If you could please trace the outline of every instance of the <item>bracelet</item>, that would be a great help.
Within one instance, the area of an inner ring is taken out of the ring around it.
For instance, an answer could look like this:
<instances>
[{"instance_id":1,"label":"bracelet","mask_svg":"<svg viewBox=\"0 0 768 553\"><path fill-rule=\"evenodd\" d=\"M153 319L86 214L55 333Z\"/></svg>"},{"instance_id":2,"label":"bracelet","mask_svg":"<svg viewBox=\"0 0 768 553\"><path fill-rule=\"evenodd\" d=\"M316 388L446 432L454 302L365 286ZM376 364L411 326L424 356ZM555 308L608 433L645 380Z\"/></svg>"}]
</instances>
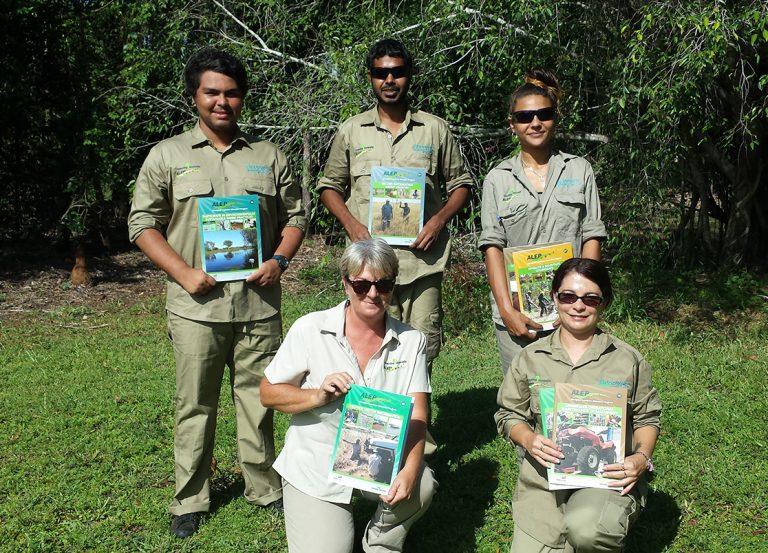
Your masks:
<instances>
[{"instance_id":1,"label":"bracelet","mask_svg":"<svg viewBox=\"0 0 768 553\"><path fill-rule=\"evenodd\" d=\"M641 450L637 449L634 453L642 455L645 458L646 462L646 469L649 473L654 471L654 466L651 457L650 457Z\"/></svg>"}]
</instances>

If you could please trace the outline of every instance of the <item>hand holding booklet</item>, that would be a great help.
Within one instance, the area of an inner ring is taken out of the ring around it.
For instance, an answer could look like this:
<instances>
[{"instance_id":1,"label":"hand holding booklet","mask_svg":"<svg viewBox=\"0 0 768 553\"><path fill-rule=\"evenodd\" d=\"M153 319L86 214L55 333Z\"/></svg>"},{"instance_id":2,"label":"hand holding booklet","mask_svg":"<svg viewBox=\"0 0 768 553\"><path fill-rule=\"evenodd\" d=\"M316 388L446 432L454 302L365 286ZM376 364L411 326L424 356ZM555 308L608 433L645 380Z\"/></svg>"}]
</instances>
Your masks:
<instances>
[{"instance_id":1,"label":"hand holding booklet","mask_svg":"<svg viewBox=\"0 0 768 553\"><path fill-rule=\"evenodd\" d=\"M345 398L328 476L329 481L382 495L387 494L401 466L413 401L412 397L353 384Z\"/></svg>"}]
</instances>

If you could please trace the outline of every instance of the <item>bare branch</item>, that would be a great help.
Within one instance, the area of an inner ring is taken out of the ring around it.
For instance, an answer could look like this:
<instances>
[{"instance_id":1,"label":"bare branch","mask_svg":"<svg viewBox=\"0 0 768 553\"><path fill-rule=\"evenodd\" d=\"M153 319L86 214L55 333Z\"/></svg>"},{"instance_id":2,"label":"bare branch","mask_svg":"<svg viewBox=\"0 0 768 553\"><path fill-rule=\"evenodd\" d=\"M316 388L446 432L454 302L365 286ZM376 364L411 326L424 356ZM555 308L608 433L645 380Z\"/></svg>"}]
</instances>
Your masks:
<instances>
[{"instance_id":1,"label":"bare branch","mask_svg":"<svg viewBox=\"0 0 768 553\"><path fill-rule=\"evenodd\" d=\"M269 47L261 37L233 14L222 4L217 0L212 1L233 20L258 41L261 47L256 49L266 52L271 55L297 63L317 70L327 74L336 79L339 77L336 74L328 71L320 66L302 59L280 52Z\"/></svg>"}]
</instances>

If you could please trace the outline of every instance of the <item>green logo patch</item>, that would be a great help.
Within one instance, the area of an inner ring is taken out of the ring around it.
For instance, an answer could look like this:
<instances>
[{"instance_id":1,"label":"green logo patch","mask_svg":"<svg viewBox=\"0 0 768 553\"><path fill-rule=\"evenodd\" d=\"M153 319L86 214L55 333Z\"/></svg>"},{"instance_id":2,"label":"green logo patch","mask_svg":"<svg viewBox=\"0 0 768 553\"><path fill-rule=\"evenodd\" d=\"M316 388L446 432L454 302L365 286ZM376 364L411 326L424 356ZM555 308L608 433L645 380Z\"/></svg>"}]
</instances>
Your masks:
<instances>
[{"instance_id":1,"label":"green logo patch","mask_svg":"<svg viewBox=\"0 0 768 553\"><path fill-rule=\"evenodd\" d=\"M397 370L406 368L407 364L407 360L389 360L384 362L384 372L393 372Z\"/></svg>"},{"instance_id":2,"label":"green logo patch","mask_svg":"<svg viewBox=\"0 0 768 553\"><path fill-rule=\"evenodd\" d=\"M374 149L374 145L361 145L353 150L354 154L356 158L361 156L370 151Z\"/></svg>"},{"instance_id":3,"label":"green logo patch","mask_svg":"<svg viewBox=\"0 0 768 553\"><path fill-rule=\"evenodd\" d=\"M193 165L190 163L185 164L185 165L175 168L175 174L176 178L185 176L189 174L200 173L200 165Z\"/></svg>"},{"instance_id":4,"label":"green logo patch","mask_svg":"<svg viewBox=\"0 0 768 553\"><path fill-rule=\"evenodd\" d=\"M424 154L427 156L431 156L433 152L433 146L428 144L414 144L411 149L415 152Z\"/></svg>"},{"instance_id":5,"label":"green logo patch","mask_svg":"<svg viewBox=\"0 0 768 553\"><path fill-rule=\"evenodd\" d=\"M253 164L248 164L244 167L246 167L246 171L250 173L263 174L268 174L271 172L271 168L269 166Z\"/></svg>"}]
</instances>

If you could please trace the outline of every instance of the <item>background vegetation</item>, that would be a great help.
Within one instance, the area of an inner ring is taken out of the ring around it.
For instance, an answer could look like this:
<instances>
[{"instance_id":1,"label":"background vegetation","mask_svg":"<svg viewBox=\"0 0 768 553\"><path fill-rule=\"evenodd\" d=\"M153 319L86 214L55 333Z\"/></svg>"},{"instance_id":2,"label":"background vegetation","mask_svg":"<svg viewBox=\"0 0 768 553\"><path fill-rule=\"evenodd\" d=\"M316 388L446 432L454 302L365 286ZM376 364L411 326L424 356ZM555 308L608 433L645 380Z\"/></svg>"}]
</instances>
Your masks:
<instances>
[{"instance_id":1,"label":"background vegetation","mask_svg":"<svg viewBox=\"0 0 768 553\"><path fill-rule=\"evenodd\" d=\"M2 93L7 99L6 131L0 138L0 170L6 191L0 198L0 207L8 216L0 234L3 244L85 237L108 246L115 240L125 241L124 222L134 176L151 145L193 123L195 110L182 95L181 72L185 59L203 44L218 44L240 55L248 65L252 84L243 126L279 143L289 154L309 190L321 170L329 143L338 123L372 103L361 62L371 41L387 35L402 39L413 51L419 68L412 93L416 104L452 122L478 184L491 166L510 154L514 146L504 130L505 98L532 64L551 67L560 75L569 93L561 127L561 147L590 157L596 168L616 261L641 248L644 262L766 267L768 260L768 190L765 167L768 126L768 6L762 1L612 2L473 0L426 0L422 2L283 0L252 2L236 0L15 0L1 15L7 46L0 53L6 72ZM314 231L334 231L334 222L314 202L310 203ZM462 216L459 230L473 230L477 223L477 187L472 207Z\"/></svg>"}]
</instances>

